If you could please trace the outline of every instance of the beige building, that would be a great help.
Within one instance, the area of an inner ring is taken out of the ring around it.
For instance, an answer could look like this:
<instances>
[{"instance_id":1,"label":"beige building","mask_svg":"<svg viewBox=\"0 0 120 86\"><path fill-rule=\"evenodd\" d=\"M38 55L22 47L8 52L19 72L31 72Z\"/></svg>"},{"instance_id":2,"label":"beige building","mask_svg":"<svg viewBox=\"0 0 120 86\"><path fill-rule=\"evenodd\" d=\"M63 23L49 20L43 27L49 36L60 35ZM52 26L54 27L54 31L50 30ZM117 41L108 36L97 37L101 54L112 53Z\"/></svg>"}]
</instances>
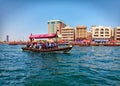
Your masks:
<instances>
[{"instance_id":1,"label":"beige building","mask_svg":"<svg viewBox=\"0 0 120 86\"><path fill-rule=\"evenodd\" d=\"M62 28L62 33L61 31L62 36L62 40L69 41L74 41L75 37L75 31L73 27L68 26L64 28Z\"/></svg>"},{"instance_id":2,"label":"beige building","mask_svg":"<svg viewBox=\"0 0 120 86\"><path fill-rule=\"evenodd\" d=\"M87 38L85 39L92 40L92 34L89 30L89 32L87 32Z\"/></svg>"},{"instance_id":3,"label":"beige building","mask_svg":"<svg viewBox=\"0 0 120 86\"><path fill-rule=\"evenodd\" d=\"M114 30L114 39L118 41L119 43L120 41L120 27L116 27Z\"/></svg>"},{"instance_id":4,"label":"beige building","mask_svg":"<svg viewBox=\"0 0 120 86\"><path fill-rule=\"evenodd\" d=\"M61 28L64 28L66 25L63 21L59 20L51 20L49 21L48 22L48 31L49 35L51 33L56 33L56 31L59 36L61 33Z\"/></svg>"},{"instance_id":5,"label":"beige building","mask_svg":"<svg viewBox=\"0 0 120 86\"><path fill-rule=\"evenodd\" d=\"M77 26L76 29L76 34L75 32L76 36L75 34L75 39L81 39L79 38L86 39L87 37L87 27L85 26Z\"/></svg>"},{"instance_id":6,"label":"beige building","mask_svg":"<svg viewBox=\"0 0 120 86\"><path fill-rule=\"evenodd\" d=\"M112 34L112 29L110 27L96 26L92 26L91 33L92 31L92 38L94 41L101 42L106 42L111 38Z\"/></svg>"}]
</instances>

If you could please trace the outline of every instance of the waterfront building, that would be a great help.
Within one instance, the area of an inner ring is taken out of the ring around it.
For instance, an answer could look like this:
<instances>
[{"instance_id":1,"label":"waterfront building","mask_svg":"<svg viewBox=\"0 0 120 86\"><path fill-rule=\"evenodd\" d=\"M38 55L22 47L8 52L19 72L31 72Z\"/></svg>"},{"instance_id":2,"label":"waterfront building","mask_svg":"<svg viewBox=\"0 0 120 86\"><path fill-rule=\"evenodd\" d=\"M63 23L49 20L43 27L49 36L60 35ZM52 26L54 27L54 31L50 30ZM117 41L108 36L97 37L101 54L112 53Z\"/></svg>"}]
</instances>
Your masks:
<instances>
[{"instance_id":1,"label":"waterfront building","mask_svg":"<svg viewBox=\"0 0 120 86\"><path fill-rule=\"evenodd\" d=\"M112 29L110 27L96 26L92 26L91 33L92 31L92 41L99 43L105 43L109 41L111 37L112 33Z\"/></svg>"},{"instance_id":2,"label":"waterfront building","mask_svg":"<svg viewBox=\"0 0 120 86\"><path fill-rule=\"evenodd\" d=\"M76 28L75 35L75 39L86 39L87 37L87 27L85 26L79 26L79 24Z\"/></svg>"},{"instance_id":3,"label":"waterfront building","mask_svg":"<svg viewBox=\"0 0 120 86\"><path fill-rule=\"evenodd\" d=\"M49 35L51 33L56 33L56 31L58 35L61 35L61 28L64 28L66 25L63 21L59 20L52 20L48 21L48 31Z\"/></svg>"},{"instance_id":4,"label":"waterfront building","mask_svg":"<svg viewBox=\"0 0 120 86\"><path fill-rule=\"evenodd\" d=\"M114 37L115 37L114 34L114 29L111 29L112 33L111 31L111 40L115 40Z\"/></svg>"},{"instance_id":5,"label":"waterfront building","mask_svg":"<svg viewBox=\"0 0 120 86\"><path fill-rule=\"evenodd\" d=\"M120 27L116 27L115 29L114 27L114 40L117 40L115 41L120 42Z\"/></svg>"},{"instance_id":6,"label":"waterfront building","mask_svg":"<svg viewBox=\"0 0 120 86\"><path fill-rule=\"evenodd\" d=\"M92 34L89 30L87 33L87 38L85 39L92 40Z\"/></svg>"},{"instance_id":7,"label":"waterfront building","mask_svg":"<svg viewBox=\"0 0 120 86\"><path fill-rule=\"evenodd\" d=\"M63 30L61 32L62 36L62 40L69 41L70 41L70 42L75 40L75 29L73 27L67 26L61 29Z\"/></svg>"}]
</instances>

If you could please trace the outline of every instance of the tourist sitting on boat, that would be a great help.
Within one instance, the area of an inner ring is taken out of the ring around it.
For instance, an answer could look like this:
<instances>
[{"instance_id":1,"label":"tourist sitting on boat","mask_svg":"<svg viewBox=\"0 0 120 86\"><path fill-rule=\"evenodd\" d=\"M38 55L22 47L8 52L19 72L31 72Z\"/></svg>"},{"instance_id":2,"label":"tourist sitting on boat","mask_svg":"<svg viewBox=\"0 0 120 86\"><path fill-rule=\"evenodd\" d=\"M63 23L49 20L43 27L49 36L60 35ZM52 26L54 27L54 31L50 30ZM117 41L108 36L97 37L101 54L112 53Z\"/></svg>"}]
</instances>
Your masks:
<instances>
[{"instance_id":1,"label":"tourist sitting on boat","mask_svg":"<svg viewBox=\"0 0 120 86\"><path fill-rule=\"evenodd\" d=\"M49 44L49 48L53 48L54 47L53 43L50 42Z\"/></svg>"},{"instance_id":2,"label":"tourist sitting on boat","mask_svg":"<svg viewBox=\"0 0 120 86\"><path fill-rule=\"evenodd\" d=\"M32 45L28 42L27 44L26 44L27 49L28 48Z\"/></svg>"},{"instance_id":3,"label":"tourist sitting on boat","mask_svg":"<svg viewBox=\"0 0 120 86\"><path fill-rule=\"evenodd\" d=\"M33 47L33 43L28 42L26 45L27 48L32 48Z\"/></svg>"},{"instance_id":4,"label":"tourist sitting on boat","mask_svg":"<svg viewBox=\"0 0 120 86\"><path fill-rule=\"evenodd\" d=\"M49 42L46 42L45 46L46 44L46 48L49 48Z\"/></svg>"},{"instance_id":5,"label":"tourist sitting on boat","mask_svg":"<svg viewBox=\"0 0 120 86\"><path fill-rule=\"evenodd\" d=\"M42 42L38 43L39 48L41 49L42 47L42 43L40 43Z\"/></svg>"},{"instance_id":6,"label":"tourist sitting on boat","mask_svg":"<svg viewBox=\"0 0 120 86\"><path fill-rule=\"evenodd\" d=\"M46 49L46 47L45 43L42 43L42 49Z\"/></svg>"},{"instance_id":7,"label":"tourist sitting on boat","mask_svg":"<svg viewBox=\"0 0 120 86\"><path fill-rule=\"evenodd\" d=\"M33 48L34 47L34 43L31 43L30 48Z\"/></svg>"},{"instance_id":8,"label":"tourist sitting on boat","mask_svg":"<svg viewBox=\"0 0 120 86\"><path fill-rule=\"evenodd\" d=\"M34 42L32 43L27 43L26 47L27 46L29 48L36 48L37 44Z\"/></svg>"},{"instance_id":9,"label":"tourist sitting on boat","mask_svg":"<svg viewBox=\"0 0 120 86\"><path fill-rule=\"evenodd\" d=\"M55 46L55 45L52 41L51 46L53 49Z\"/></svg>"},{"instance_id":10,"label":"tourist sitting on boat","mask_svg":"<svg viewBox=\"0 0 120 86\"><path fill-rule=\"evenodd\" d=\"M36 48L36 45L37 44L33 43L33 48Z\"/></svg>"},{"instance_id":11,"label":"tourist sitting on boat","mask_svg":"<svg viewBox=\"0 0 120 86\"><path fill-rule=\"evenodd\" d=\"M58 45L55 41L54 43L54 47L57 48L58 46Z\"/></svg>"},{"instance_id":12,"label":"tourist sitting on boat","mask_svg":"<svg viewBox=\"0 0 120 86\"><path fill-rule=\"evenodd\" d=\"M39 48L37 41L35 44L35 48L39 49L37 48Z\"/></svg>"},{"instance_id":13,"label":"tourist sitting on boat","mask_svg":"<svg viewBox=\"0 0 120 86\"><path fill-rule=\"evenodd\" d=\"M57 43L53 42L38 42L40 43L36 42L31 42L30 44L30 42L25 45L27 46L25 47L30 48L43 49L56 48L57 47Z\"/></svg>"},{"instance_id":14,"label":"tourist sitting on boat","mask_svg":"<svg viewBox=\"0 0 120 86\"><path fill-rule=\"evenodd\" d=\"M51 48L51 43L49 43L48 46L48 48Z\"/></svg>"}]
</instances>

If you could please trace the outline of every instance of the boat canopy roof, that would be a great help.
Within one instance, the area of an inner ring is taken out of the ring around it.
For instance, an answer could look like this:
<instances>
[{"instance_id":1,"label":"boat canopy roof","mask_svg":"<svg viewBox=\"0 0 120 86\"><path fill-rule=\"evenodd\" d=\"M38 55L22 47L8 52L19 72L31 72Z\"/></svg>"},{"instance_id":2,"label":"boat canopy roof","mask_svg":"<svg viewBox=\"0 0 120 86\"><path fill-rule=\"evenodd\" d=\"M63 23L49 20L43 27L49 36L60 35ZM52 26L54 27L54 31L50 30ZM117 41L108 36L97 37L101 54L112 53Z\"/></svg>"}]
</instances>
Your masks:
<instances>
[{"instance_id":1,"label":"boat canopy roof","mask_svg":"<svg viewBox=\"0 0 120 86\"><path fill-rule=\"evenodd\" d=\"M32 38L33 39L46 38L53 38L57 37L57 34L44 34L32 35L32 34L28 37L31 39Z\"/></svg>"}]
</instances>

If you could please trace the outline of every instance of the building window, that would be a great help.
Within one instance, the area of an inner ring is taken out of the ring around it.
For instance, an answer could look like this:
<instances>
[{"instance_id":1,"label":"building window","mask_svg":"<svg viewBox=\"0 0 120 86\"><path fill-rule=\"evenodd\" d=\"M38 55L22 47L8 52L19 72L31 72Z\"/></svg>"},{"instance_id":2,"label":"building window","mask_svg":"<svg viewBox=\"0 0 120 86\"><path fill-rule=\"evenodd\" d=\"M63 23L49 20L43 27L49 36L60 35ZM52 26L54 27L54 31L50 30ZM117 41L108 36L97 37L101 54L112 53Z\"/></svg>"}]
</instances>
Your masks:
<instances>
[{"instance_id":1,"label":"building window","mask_svg":"<svg viewBox=\"0 0 120 86\"><path fill-rule=\"evenodd\" d=\"M117 38L117 40L120 40L120 38Z\"/></svg>"},{"instance_id":2,"label":"building window","mask_svg":"<svg viewBox=\"0 0 120 86\"><path fill-rule=\"evenodd\" d=\"M109 37L109 35L104 35L107 37Z\"/></svg>"},{"instance_id":3,"label":"building window","mask_svg":"<svg viewBox=\"0 0 120 86\"><path fill-rule=\"evenodd\" d=\"M95 32L95 34L99 34L99 32Z\"/></svg>"},{"instance_id":4,"label":"building window","mask_svg":"<svg viewBox=\"0 0 120 86\"><path fill-rule=\"evenodd\" d=\"M105 30L106 32L110 30L106 28Z\"/></svg>"},{"instance_id":5,"label":"building window","mask_svg":"<svg viewBox=\"0 0 120 86\"><path fill-rule=\"evenodd\" d=\"M55 24L55 22L51 22L51 24Z\"/></svg>"},{"instance_id":6,"label":"building window","mask_svg":"<svg viewBox=\"0 0 120 86\"><path fill-rule=\"evenodd\" d=\"M117 29L117 31L120 31L120 29Z\"/></svg>"},{"instance_id":7,"label":"building window","mask_svg":"<svg viewBox=\"0 0 120 86\"><path fill-rule=\"evenodd\" d=\"M98 35L93 35L96 37L98 37Z\"/></svg>"},{"instance_id":8,"label":"building window","mask_svg":"<svg viewBox=\"0 0 120 86\"><path fill-rule=\"evenodd\" d=\"M117 32L117 34L120 34L120 32Z\"/></svg>"},{"instance_id":9,"label":"building window","mask_svg":"<svg viewBox=\"0 0 120 86\"><path fill-rule=\"evenodd\" d=\"M100 32L100 34L103 34L103 32Z\"/></svg>"},{"instance_id":10,"label":"building window","mask_svg":"<svg viewBox=\"0 0 120 86\"><path fill-rule=\"evenodd\" d=\"M109 34L109 32L105 32L105 34Z\"/></svg>"},{"instance_id":11,"label":"building window","mask_svg":"<svg viewBox=\"0 0 120 86\"><path fill-rule=\"evenodd\" d=\"M99 31L103 32L105 30L103 28Z\"/></svg>"},{"instance_id":12,"label":"building window","mask_svg":"<svg viewBox=\"0 0 120 86\"><path fill-rule=\"evenodd\" d=\"M95 31L99 31L98 27Z\"/></svg>"},{"instance_id":13,"label":"building window","mask_svg":"<svg viewBox=\"0 0 120 86\"><path fill-rule=\"evenodd\" d=\"M117 35L117 37L120 37L120 35Z\"/></svg>"}]
</instances>

